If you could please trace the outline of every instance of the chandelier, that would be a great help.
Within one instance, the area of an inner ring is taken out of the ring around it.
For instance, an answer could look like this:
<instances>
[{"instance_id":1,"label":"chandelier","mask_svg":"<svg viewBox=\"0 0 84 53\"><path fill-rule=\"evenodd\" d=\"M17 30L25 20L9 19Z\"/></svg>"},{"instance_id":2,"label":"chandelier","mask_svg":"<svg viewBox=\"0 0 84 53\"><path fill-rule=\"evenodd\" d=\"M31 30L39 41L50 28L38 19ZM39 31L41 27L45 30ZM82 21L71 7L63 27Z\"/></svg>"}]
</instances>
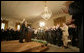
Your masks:
<instances>
[{"instance_id":1,"label":"chandelier","mask_svg":"<svg viewBox=\"0 0 84 53\"><path fill-rule=\"evenodd\" d=\"M47 20L51 17L52 13L50 9L48 9L48 7L46 5L46 0L45 2L45 6L43 11L41 15L42 18L46 20Z\"/></svg>"}]
</instances>

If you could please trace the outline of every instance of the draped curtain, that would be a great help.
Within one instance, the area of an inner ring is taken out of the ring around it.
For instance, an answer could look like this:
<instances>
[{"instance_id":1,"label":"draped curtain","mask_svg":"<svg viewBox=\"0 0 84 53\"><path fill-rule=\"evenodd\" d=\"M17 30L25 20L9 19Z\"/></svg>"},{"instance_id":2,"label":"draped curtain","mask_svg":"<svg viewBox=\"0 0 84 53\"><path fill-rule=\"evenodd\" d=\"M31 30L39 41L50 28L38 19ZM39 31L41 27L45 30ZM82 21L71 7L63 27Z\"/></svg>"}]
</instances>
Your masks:
<instances>
[{"instance_id":1,"label":"draped curtain","mask_svg":"<svg viewBox=\"0 0 84 53\"><path fill-rule=\"evenodd\" d=\"M54 19L54 25L57 26L55 25L60 24L60 26L64 25L62 24L66 22L66 17L64 16L65 17L60 17L56 19Z\"/></svg>"}]
</instances>

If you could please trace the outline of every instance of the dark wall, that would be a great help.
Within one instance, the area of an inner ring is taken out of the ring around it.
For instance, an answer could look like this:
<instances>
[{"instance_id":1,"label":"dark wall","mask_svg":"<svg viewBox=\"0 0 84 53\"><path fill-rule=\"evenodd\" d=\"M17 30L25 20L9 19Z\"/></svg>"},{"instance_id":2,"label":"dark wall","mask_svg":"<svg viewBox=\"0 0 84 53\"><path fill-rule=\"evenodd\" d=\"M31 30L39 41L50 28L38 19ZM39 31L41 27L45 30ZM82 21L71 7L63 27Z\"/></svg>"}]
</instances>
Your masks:
<instances>
[{"instance_id":1,"label":"dark wall","mask_svg":"<svg viewBox=\"0 0 84 53\"><path fill-rule=\"evenodd\" d=\"M83 52L83 3L80 1L76 1L72 3L71 3L69 7L69 14L72 15L72 19L76 19L75 20L73 23L77 26L77 31L79 39L79 43L77 44L79 44L80 52Z\"/></svg>"},{"instance_id":2,"label":"dark wall","mask_svg":"<svg viewBox=\"0 0 84 53\"><path fill-rule=\"evenodd\" d=\"M81 1L76 1L72 3L71 3L69 7L69 13L72 15L83 15L83 2Z\"/></svg>"}]
</instances>

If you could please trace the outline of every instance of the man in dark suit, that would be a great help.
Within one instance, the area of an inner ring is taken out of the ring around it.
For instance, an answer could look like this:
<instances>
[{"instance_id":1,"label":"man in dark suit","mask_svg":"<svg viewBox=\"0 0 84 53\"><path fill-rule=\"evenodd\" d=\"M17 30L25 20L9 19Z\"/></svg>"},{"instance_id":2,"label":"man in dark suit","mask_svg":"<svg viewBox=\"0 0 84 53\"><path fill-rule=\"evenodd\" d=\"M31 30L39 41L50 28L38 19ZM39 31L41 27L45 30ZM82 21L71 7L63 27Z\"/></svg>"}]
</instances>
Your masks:
<instances>
[{"instance_id":1,"label":"man in dark suit","mask_svg":"<svg viewBox=\"0 0 84 53\"><path fill-rule=\"evenodd\" d=\"M20 35L21 33L19 41L21 43L23 43L23 39L25 38L25 32L26 26L25 25L25 21L24 19L20 29Z\"/></svg>"}]
</instances>

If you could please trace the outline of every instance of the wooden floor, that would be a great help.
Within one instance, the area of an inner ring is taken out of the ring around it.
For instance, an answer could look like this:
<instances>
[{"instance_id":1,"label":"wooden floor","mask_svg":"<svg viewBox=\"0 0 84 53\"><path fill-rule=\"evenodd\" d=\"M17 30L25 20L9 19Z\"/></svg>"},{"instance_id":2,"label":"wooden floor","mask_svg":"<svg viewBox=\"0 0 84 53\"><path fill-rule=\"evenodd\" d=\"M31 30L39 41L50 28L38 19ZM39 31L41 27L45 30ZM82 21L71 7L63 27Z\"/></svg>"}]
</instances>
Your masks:
<instances>
[{"instance_id":1,"label":"wooden floor","mask_svg":"<svg viewBox=\"0 0 84 53\"><path fill-rule=\"evenodd\" d=\"M61 47L55 46L57 45L48 44L48 47L41 47L41 45L44 45L42 43L32 42L19 43L19 41L18 40L14 40L12 41L2 41L1 44L1 52L79 52L79 48L73 47L71 46L67 49L65 49Z\"/></svg>"},{"instance_id":2,"label":"wooden floor","mask_svg":"<svg viewBox=\"0 0 84 53\"><path fill-rule=\"evenodd\" d=\"M1 42L1 52L40 52L48 47L41 47L41 45L44 45L42 43L38 43L38 42L25 42L25 43L19 43L19 41L18 40L15 40L15 41L3 41ZM38 50L39 48L42 48L40 50ZM37 49L36 51L35 48ZM33 49L34 49L34 50ZM38 50L38 51L37 50Z\"/></svg>"}]
</instances>

